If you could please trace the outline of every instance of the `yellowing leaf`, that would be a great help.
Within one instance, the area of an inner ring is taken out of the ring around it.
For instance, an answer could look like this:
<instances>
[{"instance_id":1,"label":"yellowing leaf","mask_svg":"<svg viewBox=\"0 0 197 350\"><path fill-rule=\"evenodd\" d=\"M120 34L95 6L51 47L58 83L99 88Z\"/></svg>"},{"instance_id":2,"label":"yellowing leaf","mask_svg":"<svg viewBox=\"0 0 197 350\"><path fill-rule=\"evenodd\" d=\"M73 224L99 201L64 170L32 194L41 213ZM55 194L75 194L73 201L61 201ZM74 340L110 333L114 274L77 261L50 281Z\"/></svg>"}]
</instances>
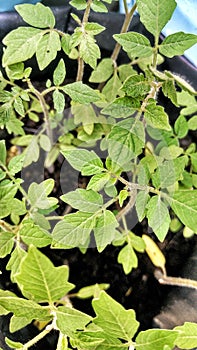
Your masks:
<instances>
[{"instance_id":1,"label":"yellowing leaf","mask_svg":"<svg viewBox=\"0 0 197 350\"><path fill-rule=\"evenodd\" d=\"M156 243L148 236L144 234L143 233L142 238L144 241L146 246L145 250L152 262L155 266L161 268L164 273L165 271L165 264L166 262L165 257L161 251Z\"/></svg>"}]
</instances>

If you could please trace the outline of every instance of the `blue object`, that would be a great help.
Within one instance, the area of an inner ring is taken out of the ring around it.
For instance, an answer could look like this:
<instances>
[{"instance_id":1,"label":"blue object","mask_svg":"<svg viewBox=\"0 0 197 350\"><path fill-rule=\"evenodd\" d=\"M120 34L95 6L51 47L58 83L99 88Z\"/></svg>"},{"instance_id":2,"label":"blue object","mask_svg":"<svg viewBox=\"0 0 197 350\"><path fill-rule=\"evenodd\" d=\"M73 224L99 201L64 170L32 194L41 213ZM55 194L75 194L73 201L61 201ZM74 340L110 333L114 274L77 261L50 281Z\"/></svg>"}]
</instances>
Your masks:
<instances>
[{"instance_id":1,"label":"blue object","mask_svg":"<svg viewBox=\"0 0 197 350\"><path fill-rule=\"evenodd\" d=\"M37 4L35 3L42 1L40 0L0 0L0 12L13 11L14 11L14 6L20 4L26 3L33 4Z\"/></svg>"},{"instance_id":2,"label":"blue object","mask_svg":"<svg viewBox=\"0 0 197 350\"><path fill-rule=\"evenodd\" d=\"M182 31L186 33L191 33L197 35L197 0L176 0L177 6L171 18L165 27L163 28L162 33L165 37L176 32ZM193 65L197 67L197 44L191 48L185 51L184 55ZM119 0L119 4L120 12L124 14L124 9L123 0ZM132 7L135 1L133 0L127 0L127 4L129 9Z\"/></svg>"}]
</instances>

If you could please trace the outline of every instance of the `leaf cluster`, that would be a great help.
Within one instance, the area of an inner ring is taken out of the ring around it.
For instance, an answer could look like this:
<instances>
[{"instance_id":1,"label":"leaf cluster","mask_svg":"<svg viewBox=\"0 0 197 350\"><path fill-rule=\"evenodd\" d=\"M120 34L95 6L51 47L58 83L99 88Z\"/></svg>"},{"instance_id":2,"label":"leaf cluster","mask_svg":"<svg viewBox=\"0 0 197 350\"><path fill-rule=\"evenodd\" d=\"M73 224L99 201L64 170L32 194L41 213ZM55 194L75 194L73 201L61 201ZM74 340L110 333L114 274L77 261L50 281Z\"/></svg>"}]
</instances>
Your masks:
<instances>
[{"instance_id":1,"label":"leaf cluster","mask_svg":"<svg viewBox=\"0 0 197 350\"><path fill-rule=\"evenodd\" d=\"M40 252L40 248L47 247L61 249L79 248L84 254L93 241L99 253L111 244L119 247L118 260L126 275L138 266L138 254L146 251L155 266L165 270L165 258L155 243L129 226L129 218L135 210L138 222L142 222L155 233L155 240L164 241L170 229L174 232L181 228L193 235L197 233L197 152L195 143L184 144L183 139L197 130L197 115L196 92L185 79L169 71L160 71L159 66L165 58L183 54L185 50L197 43L197 35L180 32L170 35L160 42L160 33L172 15L176 5L175 0L138 0L130 11L126 10L125 19L121 33L113 36L116 42L112 56L103 58L95 37L106 29L98 23L89 22L89 11L106 12L111 0L72 0L71 5L84 12L82 18L71 14L77 25L72 35L57 30L53 11L41 3L17 5L16 9L27 25L13 30L3 39L4 49L2 64L5 71L0 73L0 127L6 129L10 135L13 153L8 149L5 140L0 140L0 258L9 257L6 269L11 271L10 277L23 295L19 297L10 291L0 290L0 315L11 313L10 330L15 332L36 320L40 332L38 336L24 344L7 339L8 347L27 350L53 329L60 331L57 349L101 350L136 349L143 350L180 348L191 349L197 346L197 324L188 322L171 330L154 329L140 331L134 310L127 310L104 291L110 286L106 283L88 286L70 293L75 287L69 280L69 267L65 265L55 267L47 256ZM84 188L75 188L55 199L54 192L55 181L51 178L24 186L22 173L32 164L39 167L43 156L43 167L53 172L56 160L62 159L78 174L89 179ZM44 69L56 58L59 51L63 54L41 92L31 80L32 67L26 67L25 62L35 55L40 70ZM136 32L126 32L136 7L141 21L154 38L154 44L145 36ZM84 299L93 297L92 304L95 318L74 308L71 301L73 297ZM165 108L159 104L158 97L162 93L177 110L179 114L173 126ZM78 64L76 82L67 81L68 64L64 57L70 60L76 60ZM129 62L118 65L117 60L121 48L127 53ZM66 211L59 217L56 212L61 200L66 205ZM30 120L38 132L26 131L26 120ZM84 78L84 71L87 65L92 69L88 82ZM48 96L52 96L52 108L48 103Z\"/></svg>"}]
</instances>

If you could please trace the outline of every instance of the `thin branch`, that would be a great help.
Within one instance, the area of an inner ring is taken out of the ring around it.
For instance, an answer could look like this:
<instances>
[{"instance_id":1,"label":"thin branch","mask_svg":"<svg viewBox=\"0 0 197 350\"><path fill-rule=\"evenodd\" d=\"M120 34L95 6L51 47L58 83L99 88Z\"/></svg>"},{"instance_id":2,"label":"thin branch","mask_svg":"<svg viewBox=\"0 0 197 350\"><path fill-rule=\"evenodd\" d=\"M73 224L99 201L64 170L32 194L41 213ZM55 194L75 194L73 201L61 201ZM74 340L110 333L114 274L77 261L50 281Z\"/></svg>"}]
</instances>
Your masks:
<instances>
[{"instance_id":1,"label":"thin branch","mask_svg":"<svg viewBox=\"0 0 197 350\"><path fill-rule=\"evenodd\" d=\"M156 269L154 273L155 278L159 281L160 284L167 285L171 285L175 286L184 287L190 288L197 289L197 281L185 278L178 277L174 277L168 276L161 271L160 269Z\"/></svg>"}]
</instances>

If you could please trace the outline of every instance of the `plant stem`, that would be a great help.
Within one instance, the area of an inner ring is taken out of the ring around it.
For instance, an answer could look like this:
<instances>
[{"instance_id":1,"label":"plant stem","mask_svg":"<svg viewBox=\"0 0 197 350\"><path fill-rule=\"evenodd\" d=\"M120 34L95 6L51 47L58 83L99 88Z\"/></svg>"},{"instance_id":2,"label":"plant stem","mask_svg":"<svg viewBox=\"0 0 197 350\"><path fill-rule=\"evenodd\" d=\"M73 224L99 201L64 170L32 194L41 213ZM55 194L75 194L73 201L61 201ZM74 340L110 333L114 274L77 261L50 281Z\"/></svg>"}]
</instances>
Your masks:
<instances>
[{"instance_id":1,"label":"plant stem","mask_svg":"<svg viewBox=\"0 0 197 350\"><path fill-rule=\"evenodd\" d=\"M82 81L84 72L84 61L80 56L80 44L79 47L79 52L78 65L78 69L77 74L76 81ZM92 0L88 0L87 4L83 17L81 27L82 25L82 31L85 31L84 27L85 25L88 21L89 16L91 7Z\"/></svg>"},{"instance_id":2,"label":"plant stem","mask_svg":"<svg viewBox=\"0 0 197 350\"><path fill-rule=\"evenodd\" d=\"M46 124L46 131L51 143L52 146L53 144L53 136L50 124L49 117L48 108L47 110L46 102L43 95L35 88L29 79L28 78L27 83L31 91L38 99L42 108L43 114L44 116L44 120Z\"/></svg>"},{"instance_id":3,"label":"plant stem","mask_svg":"<svg viewBox=\"0 0 197 350\"><path fill-rule=\"evenodd\" d=\"M136 2L128 13L128 11L126 11L125 18L124 22L121 29L120 34L125 33L126 33L128 29L131 22L132 18L137 6ZM122 46L118 43L116 43L115 47L111 56L111 57L114 62L116 61L120 51L121 47Z\"/></svg>"},{"instance_id":4,"label":"plant stem","mask_svg":"<svg viewBox=\"0 0 197 350\"><path fill-rule=\"evenodd\" d=\"M35 344L40 340L46 336L54 327L53 328L53 324L49 325L41 332L35 337L29 341L25 344L24 345L22 349L23 350L27 350Z\"/></svg>"},{"instance_id":5,"label":"plant stem","mask_svg":"<svg viewBox=\"0 0 197 350\"><path fill-rule=\"evenodd\" d=\"M181 287L185 287L190 288L197 289L197 281L185 278L177 277L172 277L168 276L161 271L160 269L156 269L154 273L155 278L159 281L160 284L177 286Z\"/></svg>"}]
</instances>

